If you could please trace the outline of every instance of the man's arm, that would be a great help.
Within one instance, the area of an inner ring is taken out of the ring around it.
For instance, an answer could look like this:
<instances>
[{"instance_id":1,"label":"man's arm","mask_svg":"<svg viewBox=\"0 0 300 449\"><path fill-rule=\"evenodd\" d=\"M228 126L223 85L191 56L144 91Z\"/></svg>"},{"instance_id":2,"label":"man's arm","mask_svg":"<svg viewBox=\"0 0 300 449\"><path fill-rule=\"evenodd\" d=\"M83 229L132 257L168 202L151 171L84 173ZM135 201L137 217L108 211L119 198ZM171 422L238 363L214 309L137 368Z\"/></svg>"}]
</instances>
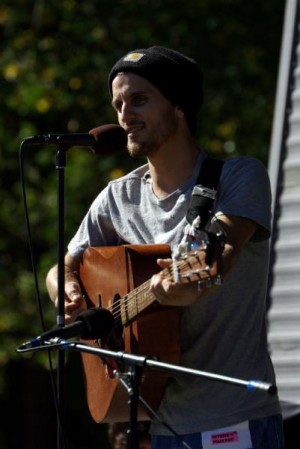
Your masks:
<instances>
[{"instance_id":1,"label":"man's arm","mask_svg":"<svg viewBox=\"0 0 300 449\"><path fill-rule=\"evenodd\" d=\"M65 256L65 319L66 323L73 322L77 315L86 309L84 299L82 295L80 284L78 279L79 261L67 253ZM50 298L57 308L58 278L58 274L57 265L54 265L49 271L46 278L46 285Z\"/></svg>"},{"instance_id":2,"label":"man's arm","mask_svg":"<svg viewBox=\"0 0 300 449\"><path fill-rule=\"evenodd\" d=\"M242 249L245 243L251 239L258 227L258 224L248 219L235 216L221 215L218 218L227 236L221 258L222 272L222 277L225 278L235 265ZM188 306L195 302L200 296L208 294L218 287L214 287L209 289L204 289L201 293L197 289L197 281L189 283L177 284L165 278L159 273L152 277L150 288L152 292L160 303L164 305L183 306ZM161 259L157 261L161 268L166 268L170 265L171 261Z\"/></svg>"}]
</instances>

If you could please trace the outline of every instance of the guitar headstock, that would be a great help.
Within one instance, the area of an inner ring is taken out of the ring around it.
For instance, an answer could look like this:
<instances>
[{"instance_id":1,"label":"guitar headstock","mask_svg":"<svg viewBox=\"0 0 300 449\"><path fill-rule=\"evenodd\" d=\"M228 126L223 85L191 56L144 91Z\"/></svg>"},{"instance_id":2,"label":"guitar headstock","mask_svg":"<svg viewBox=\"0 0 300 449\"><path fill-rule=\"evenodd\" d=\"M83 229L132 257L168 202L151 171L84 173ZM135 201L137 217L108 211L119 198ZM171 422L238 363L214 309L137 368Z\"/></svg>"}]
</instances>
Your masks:
<instances>
[{"instance_id":1,"label":"guitar headstock","mask_svg":"<svg viewBox=\"0 0 300 449\"><path fill-rule=\"evenodd\" d=\"M191 249L191 245L187 242L182 243L173 248L172 254L173 264L173 273L174 281L179 284L193 282L197 281L199 291L203 289L222 284L222 278L221 257L224 245L224 243L215 239L212 241L208 240L196 246Z\"/></svg>"}]
</instances>

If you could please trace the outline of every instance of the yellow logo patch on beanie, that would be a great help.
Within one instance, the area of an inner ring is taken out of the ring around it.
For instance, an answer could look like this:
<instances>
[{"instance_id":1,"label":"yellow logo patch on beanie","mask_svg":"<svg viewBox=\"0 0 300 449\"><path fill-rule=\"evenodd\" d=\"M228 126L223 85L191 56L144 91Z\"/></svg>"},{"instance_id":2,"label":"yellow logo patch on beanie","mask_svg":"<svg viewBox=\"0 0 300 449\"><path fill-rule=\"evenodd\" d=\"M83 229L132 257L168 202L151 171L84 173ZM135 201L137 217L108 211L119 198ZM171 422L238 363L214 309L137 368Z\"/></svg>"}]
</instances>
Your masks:
<instances>
[{"instance_id":1,"label":"yellow logo patch on beanie","mask_svg":"<svg viewBox=\"0 0 300 449\"><path fill-rule=\"evenodd\" d=\"M138 62L144 55L144 53L138 53L134 52L136 53L129 53L129 54L125 56L123 60L125 61Z\"/></svg>"}]
</instances>

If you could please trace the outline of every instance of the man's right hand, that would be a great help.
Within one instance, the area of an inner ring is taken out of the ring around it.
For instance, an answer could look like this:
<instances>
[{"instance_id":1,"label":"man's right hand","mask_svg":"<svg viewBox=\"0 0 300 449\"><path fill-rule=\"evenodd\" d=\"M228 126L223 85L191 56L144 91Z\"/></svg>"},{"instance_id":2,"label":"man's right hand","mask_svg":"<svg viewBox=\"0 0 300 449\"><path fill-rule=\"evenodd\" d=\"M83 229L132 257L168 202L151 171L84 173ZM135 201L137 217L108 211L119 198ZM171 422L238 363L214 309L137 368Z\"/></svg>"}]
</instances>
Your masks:
<instances>
[{"instance_id":1,"label":"man's right hand","mask_svg":"<svg viewBox=\"0 0 300 449\"><path fill-rule=\"evenodd\" d=\"M64 298L65 316L65 320L66 324L73 322L79 314L87 309L86 304L81 289L77 274L79 269L79 262L68 253L65 255L65 294ZM57 308L58 305L58 299L57 294L58 290L57 271L57 265L56 265L50 269L47 275L46 284L50 298Z\"/></svg>"},{"instance_id":2,"label":"man's right hand","mask_svg":"<svg viewBox=\"0 0 300 449\"><path fill-rule=\"evenodd\" d=\"M87 309L85 300L82 294L79 282L75 275L73 275L74 279L71 279L69 274L67 274L65 282L65 301L64 305L65 309L65 319L66 325L74 321L78 315ZM56 296L55 302L55 306L58 307L58 299Z\"/></svg>"}]
</instances>

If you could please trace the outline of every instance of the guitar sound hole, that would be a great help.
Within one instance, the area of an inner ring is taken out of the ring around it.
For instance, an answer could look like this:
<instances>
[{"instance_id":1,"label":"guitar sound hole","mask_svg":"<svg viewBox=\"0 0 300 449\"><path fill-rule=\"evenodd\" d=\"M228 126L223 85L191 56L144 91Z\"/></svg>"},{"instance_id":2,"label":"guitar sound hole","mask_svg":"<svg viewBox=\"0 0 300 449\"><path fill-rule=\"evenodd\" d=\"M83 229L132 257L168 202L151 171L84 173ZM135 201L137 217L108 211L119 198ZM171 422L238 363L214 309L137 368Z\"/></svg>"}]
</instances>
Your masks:
<instances>
[{"instance_id":1,"label":"guitar sound hole","mask_svg":"<svg viewBox=\"0 0 300 449\"><path fill-rule=\"evenodd\" d=\"M113 302L112 312L114 317L114 327L110 334L102 338L98 342L99 346L105 349L116 351L125 351L125 346L123 336L123 328L121 319L120 314L120 296L116 295ZM107 375L112 379L115 377L114 370L120 371L122 368L122 363L117 362L115 359L108 356L109 357L101 357L102 361L107 367Z\"/></svg>"},{"instance_id":2,"label":"guitar sound hole","mask_svg":"<svg viewBox=\"0 0 300 449\"><path fill-rule=\"evenodd\" d=\"M120 308L120 295L115 295L113 302L113 308L112 306L113 311L114 321L114 327L112 331L108 336L101 340L102 346L104 346L115 351L124 351L125 347L123 335L123 327L121 319Z\"/></svg>"}]
</instances>

